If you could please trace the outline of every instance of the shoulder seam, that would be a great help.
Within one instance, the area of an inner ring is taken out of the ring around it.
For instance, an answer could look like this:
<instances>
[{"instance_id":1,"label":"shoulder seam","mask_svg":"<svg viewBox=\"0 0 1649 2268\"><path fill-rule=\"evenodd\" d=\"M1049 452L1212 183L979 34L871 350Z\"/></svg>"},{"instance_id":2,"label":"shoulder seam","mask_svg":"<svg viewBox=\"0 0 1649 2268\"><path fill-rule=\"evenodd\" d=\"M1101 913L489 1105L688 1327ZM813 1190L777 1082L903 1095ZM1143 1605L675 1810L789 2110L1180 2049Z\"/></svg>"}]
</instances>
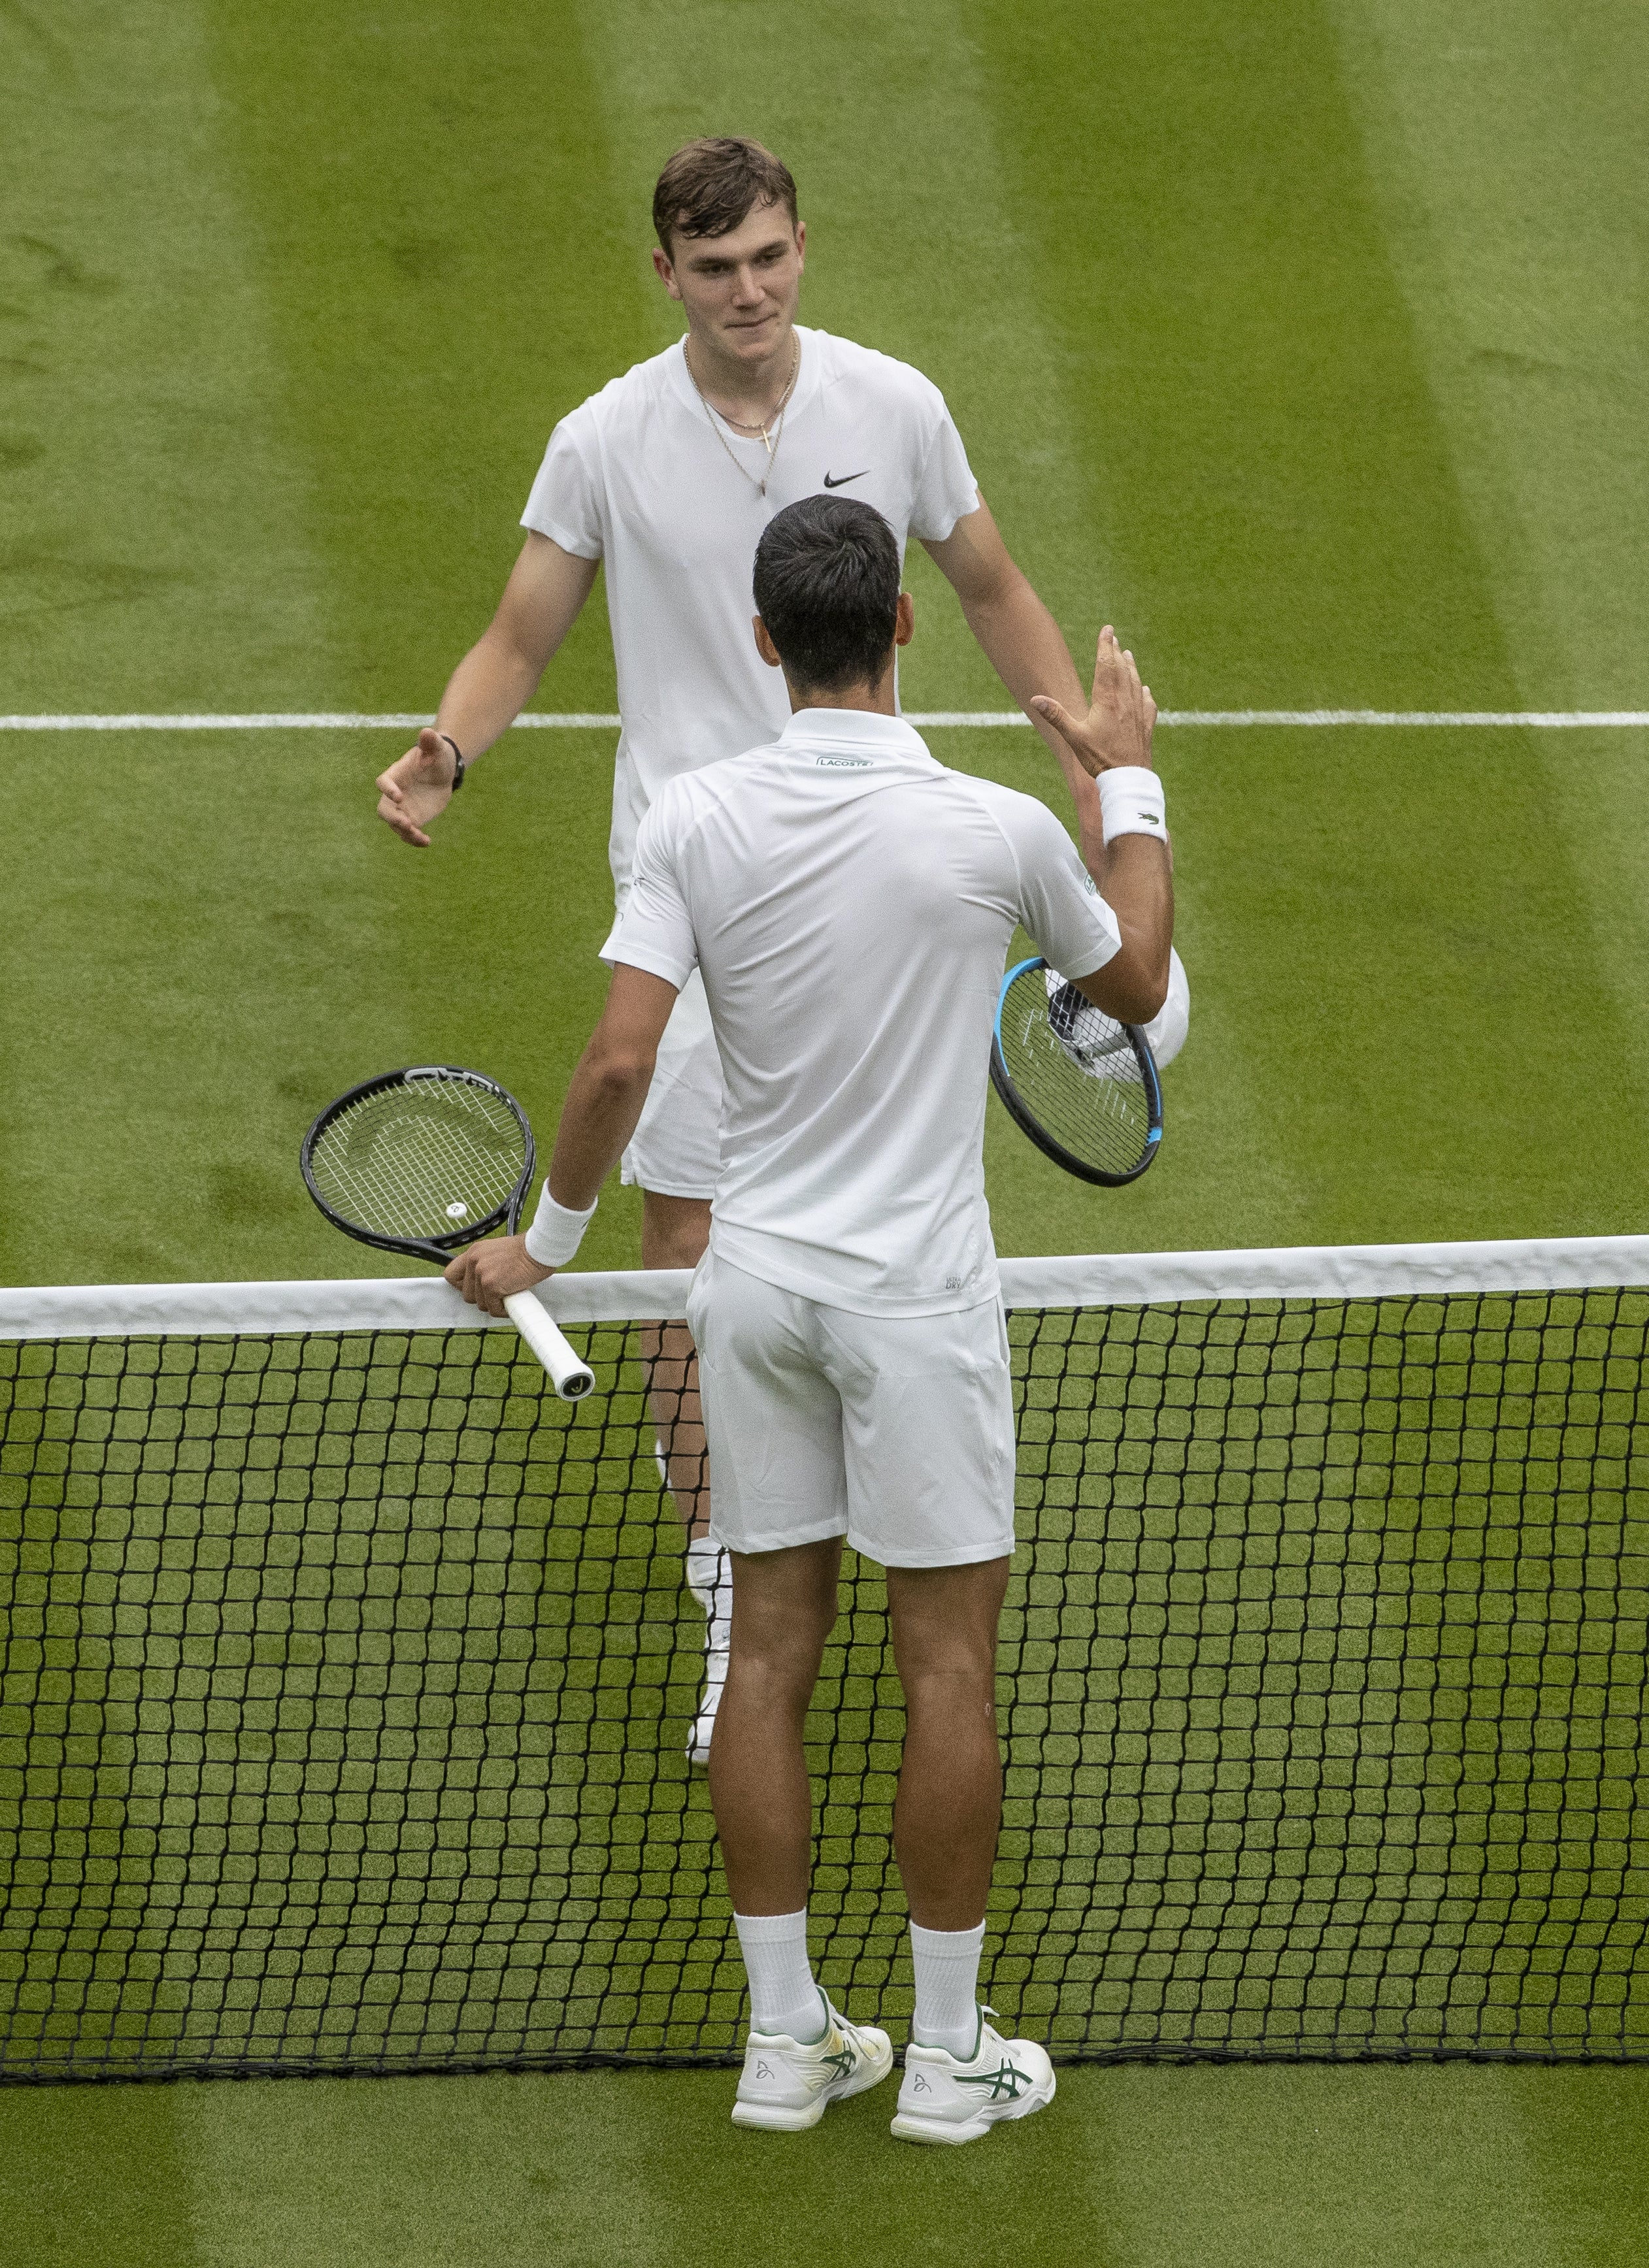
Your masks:
<instances>
[{"instance_id":1,"label":"shoulder seam","mask_svg":"<svg viewBox=\"0 0 1649 2268\"><path fill-rule=\"evenodd\" d=\"M673 791L677 791L675 800L688 803L691 817L680 840L683 844L697 835L711 816L721 810L728 798L723 785L709 784L705 777L709 770L742 761L736 757L677 775L664 783L658 794L652 799L643 822ZM692 805L696 799L685 784L689 781L696 784L700 793L708 793L713 799L707 806L693 810Z\"/></svg>"},{"instance_id":2,"label":"shoulder seam","mask_svg":"<svg viewBox=\"0 0 1649 2268\"><path fill-rule=\"evenodd\" d=\"M1002 821L989 797L975 792L981 784L970 775L951 771L949 776L963 783L969 795L996 832L1009 852L1017 887L1023 895L1024 876L1016 844Z\"/></svg>"},{"instance_id":3,"label":"shoulder seam","mask_svg":"<svg viewBox=\"0 0 1649 2268\"><path fill-rule=\"evenodd\" d=\"M888 368L913 379L930 400L925 400L924 406L930 408L935 400L943 414L945 405L943 389L917 365L887 351L839 334L816 331L814 335L828 340L832 343L879 362Z\"/></svg>"}]
</instances>

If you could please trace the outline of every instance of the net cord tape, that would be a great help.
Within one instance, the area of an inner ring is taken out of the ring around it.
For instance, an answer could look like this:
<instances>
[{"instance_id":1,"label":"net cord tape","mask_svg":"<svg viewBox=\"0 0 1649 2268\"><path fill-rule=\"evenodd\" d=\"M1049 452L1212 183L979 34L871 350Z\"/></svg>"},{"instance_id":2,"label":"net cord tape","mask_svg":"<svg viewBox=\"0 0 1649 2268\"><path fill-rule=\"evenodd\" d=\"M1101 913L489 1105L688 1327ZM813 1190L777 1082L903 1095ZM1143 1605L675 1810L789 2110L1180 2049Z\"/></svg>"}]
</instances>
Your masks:
<instances>
[{"instance_id":1,"label":"net cord tape","mask_svg":"<svg viewBox=\"0 0 1649 2268\"><path fill-rule=\"evenodd\" d=\"M1649 1236L1327 1247L1009 1259L999 1263L1004 1303L1009 1308L1146 1305L1208 1300L1372 1299L1431 1293L1535 1291L1649 1285ZM259 1334L313 1330L497 1329L442 1279L424 1278L0 1289L0 1340L135 1336L169 1332ZM536 1296L558 1324L682 1320L691 1275L685 1270L566 1273L537 1287Z\"/></svg>"}]
</instances>

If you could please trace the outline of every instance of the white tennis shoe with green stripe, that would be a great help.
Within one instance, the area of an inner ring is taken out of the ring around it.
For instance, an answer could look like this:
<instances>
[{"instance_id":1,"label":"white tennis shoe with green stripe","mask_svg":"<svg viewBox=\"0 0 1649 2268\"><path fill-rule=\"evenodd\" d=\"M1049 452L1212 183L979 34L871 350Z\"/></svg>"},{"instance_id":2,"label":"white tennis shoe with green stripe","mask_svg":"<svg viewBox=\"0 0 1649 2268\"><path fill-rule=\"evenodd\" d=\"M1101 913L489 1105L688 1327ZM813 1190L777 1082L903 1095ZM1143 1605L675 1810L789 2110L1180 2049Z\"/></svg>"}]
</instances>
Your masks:
<instances>
[{"instance_id":1,"label":"white tennis shoe with green stripe","mask_svg":"<svg viewBox=\"0 0 1649 2268\"><path fill-rule=\"evenodd\" d=\"M1046 2050L1025 2039L1005 2040L983 2019L995 2012L987 2008L980 2011L975 2051L971 2059L959 2059L944 2049L910 2044L906 2051L904 2076L891 2132L894 2137L915 2142L957 2145L983 2138L1000 2121L1024 2117L1052 2102L1056 2090L1056 2074Z\"/></svg>"},{"instance_id":2,"label":"white tennis shoe with green stripe","mask_svg":"<svg viewBox=\"0 0 1649 2268\"><path fill-rule=\"evenodd\" d=\"M886 2033L873 2027L854 2025L826 2003L827 2021L823 2037L816 2043L800 2043L788 2036L751 2031L732 2117L735 2124L773 2131L800 2132L817 2124L829 2104L874 2087L888 2075L892 2063L892 2045Z\"/></svg>"}]
</instances>

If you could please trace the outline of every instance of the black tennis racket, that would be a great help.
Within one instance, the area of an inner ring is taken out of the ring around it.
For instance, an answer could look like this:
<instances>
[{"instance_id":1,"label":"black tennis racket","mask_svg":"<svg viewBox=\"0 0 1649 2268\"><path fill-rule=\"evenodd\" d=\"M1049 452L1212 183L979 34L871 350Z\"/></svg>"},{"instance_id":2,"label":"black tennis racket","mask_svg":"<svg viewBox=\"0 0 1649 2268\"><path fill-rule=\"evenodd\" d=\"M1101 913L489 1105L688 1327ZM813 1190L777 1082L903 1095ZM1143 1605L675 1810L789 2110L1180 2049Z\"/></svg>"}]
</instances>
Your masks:
<instances>
[{"instance_id":1,"label":"black tennis racket","mask_svg":"<svg viewBox=\"0 0 1649 2268\"><path fill-rule=\"evenodd\" d=\"M313 1199L331 1224L366 1244L447 1265L455 1252L500 1227L513 1235L534 1175L535 1146L529 1122L515 1100L496 1082L477 1072L451 1066L423 1066L397 1071L364 1082L326 1107L307 1131L299 1155L304 1181ZM507 1296L506 1311L564 1399L580 1400L594 1388L594 1375L530 1292Z\"/></svg>"},{"instance_id":2,"label":"black tennis racket","mask_svg":"<svg viewBox=\"0 0 1649 2268\"><path fill-rule=\"evenodd\" d=\"M1156 1066L1142 1029L1112 1019L1038 956L1008 970L999 997L990 1068L993 1083L1009 1114L1029 1139L1068 1172L1091 1183L1117 1187L1146 1172L1157 1153L1162 1130L1161 1094Z\"/></svg>"}]
</instances>

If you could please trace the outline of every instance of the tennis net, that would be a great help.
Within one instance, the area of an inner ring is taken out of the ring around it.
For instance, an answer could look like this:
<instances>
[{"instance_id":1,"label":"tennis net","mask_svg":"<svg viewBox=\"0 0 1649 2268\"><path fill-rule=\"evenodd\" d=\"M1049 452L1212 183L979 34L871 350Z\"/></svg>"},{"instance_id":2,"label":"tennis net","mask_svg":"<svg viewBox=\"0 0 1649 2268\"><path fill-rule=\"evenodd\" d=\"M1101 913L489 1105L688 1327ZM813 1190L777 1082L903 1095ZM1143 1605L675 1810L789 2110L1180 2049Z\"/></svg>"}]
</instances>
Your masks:
<instances>
[{"instance_id":1,"label":"tennis net","mask_svg":"<svg viewBox=\"0 0 1649 2268\"><path fill-rule=\"evenodd\" d=\"M702 1673L703 1616L683 1588L680 1528L654 1456L660 1389L643 1367L687 1279L643 1274L558 1278L544 1299L597 1371L589 1402L558 1403L509 1328L484 1329L440 1279L0 1292L0 2080L726 2061L742 2046L744 1987L702 1778L683 1754ZM1649 1812L1644 1736L1649 1578L1648 1239L1004 1263L1019 1414L1019 1538L1000 1661L1008 1794L983 1977L992 2004L1062 2057L1649 2057ZM851 1557L809 1736L818 1807L813 1950L834 1999L897 2024L911 2001L890 1815L903 1723L877 1570Z\"/></svg>"}]
</instances>

